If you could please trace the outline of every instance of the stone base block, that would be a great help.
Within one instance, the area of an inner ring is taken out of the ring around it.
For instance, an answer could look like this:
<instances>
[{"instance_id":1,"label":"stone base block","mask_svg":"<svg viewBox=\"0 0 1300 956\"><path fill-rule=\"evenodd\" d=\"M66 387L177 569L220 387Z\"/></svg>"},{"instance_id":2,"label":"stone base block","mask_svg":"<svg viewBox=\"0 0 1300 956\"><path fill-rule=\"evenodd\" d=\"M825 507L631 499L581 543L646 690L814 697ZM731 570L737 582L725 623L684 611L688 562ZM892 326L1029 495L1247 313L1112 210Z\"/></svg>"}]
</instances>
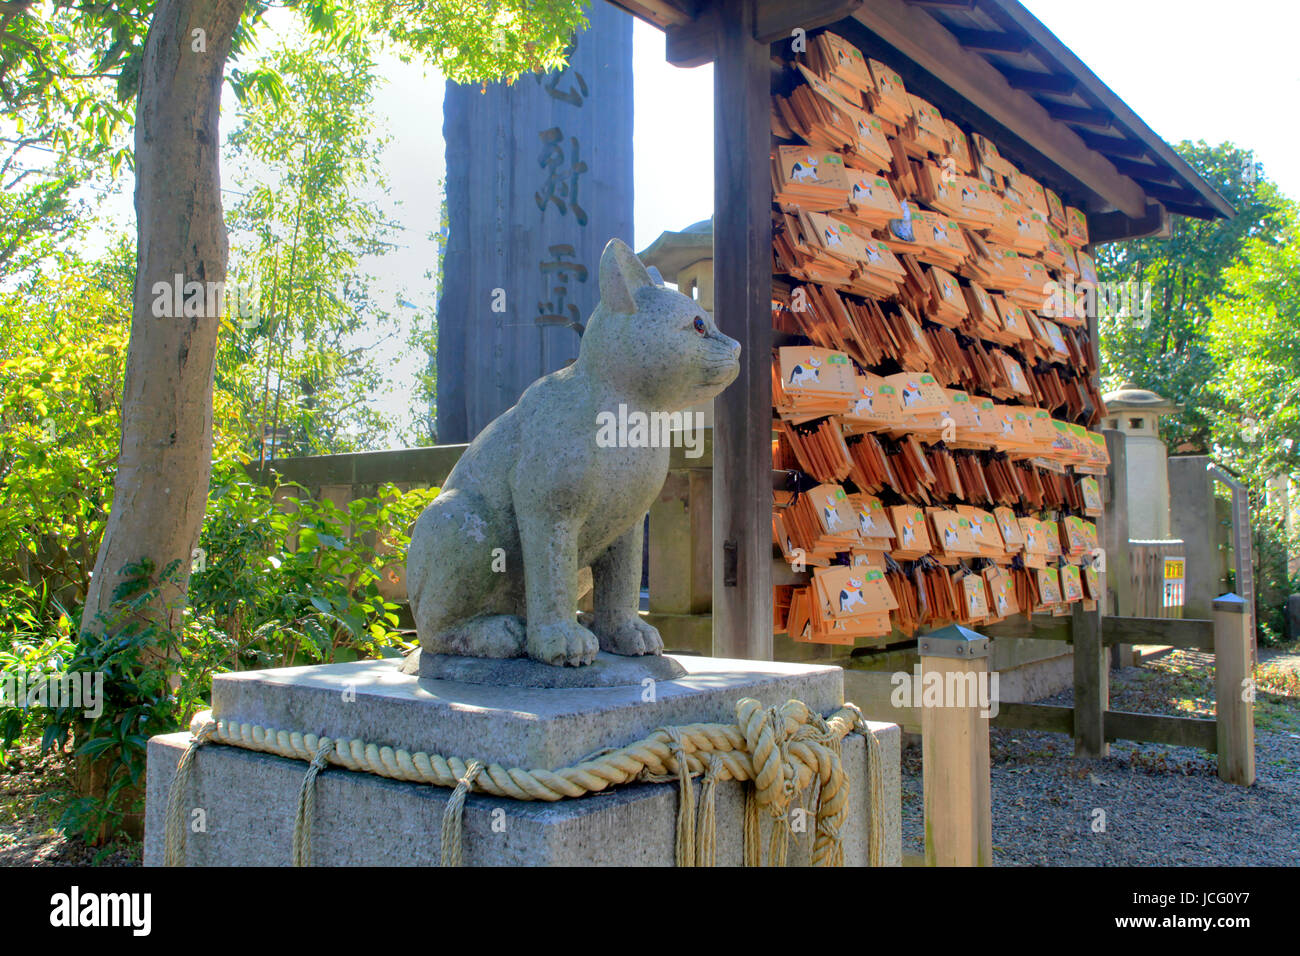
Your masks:
<instances>
[{"instance_id":1,"label":"stone base block","mask_svg":"<svg viewBox=\"0 0 1300 956\"><path fill-rule=\"evenodd\" d=\"M632 743L662 726L705 721L734 721L734 702L747 695L773 706L793 697L828 715L843 702L843 671L835 667L683 657L684 677L647 686L532 690L421 680L401 673L395 660L220 675L214 682L213 709L218 718L312 732L523 767L563 767L600 749ZM678 791L675 783L644 783L548 804L470 795L464 809L463 861L468 865L673 865ZM185 797L187 865L287 865L291 860L293 819L306 762L209 743L198 751ZM451 791L330 766L317 777L312 837L314 865L438 865L440 820ZM189 734L156 736L149 742L145 846L145 865L162 864L167 794ZM842 761L851 786L850 813L843 833L846 865L864 865L867 860L868 805L865 739L853 734L844 741ZM884 858L891 865L901 864L899 734L896 724L871 724L885 757ZM717 793L717 864L741 864L743 787L727 782ZM789 863L807 863L812 834L790 838Z\"/></svg>"}]
</instances>

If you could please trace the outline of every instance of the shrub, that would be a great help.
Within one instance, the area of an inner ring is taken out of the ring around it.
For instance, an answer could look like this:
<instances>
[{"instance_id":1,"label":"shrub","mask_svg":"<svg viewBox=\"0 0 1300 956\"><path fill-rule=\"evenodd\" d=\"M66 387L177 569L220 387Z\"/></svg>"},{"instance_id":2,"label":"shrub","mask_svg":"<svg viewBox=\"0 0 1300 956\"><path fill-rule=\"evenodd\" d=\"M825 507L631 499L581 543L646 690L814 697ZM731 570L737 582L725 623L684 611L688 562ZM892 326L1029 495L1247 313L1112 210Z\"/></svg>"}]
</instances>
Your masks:
<instances>
[{"instance_id":1,"label":"shrub","mask_svg":"<svg viewBox=\"0 0 1300 956\"><path fill-rule=\"evenodd\" d=\"M295 487L267 488L253 482L238 469L232 469L214 486L200 543L201 567L196 568L190 584L190 605L197 615L230 638L229 655L218 664L225 669L336 662L399 653L399 605L385 598L378 585L385 573L404 562L411 524L438 489L401 492L392 484L382 486L374 497L351 501L346 509L305 496L276 494Z\"/></svg>"},{"instance_id":2,"label":"shrub","mask_svg":"<svg viewBox=\"0 0 1300 956\"><path fill-rule=\"evenodd\" d=\"M411 524L437 489L403 492L387 484L372 498L352 501L345 511L327 501L284 495L249 480L237 465L226 465L212 490L180 633L165 631L153 623L141 623L139 614L177 573L177 562L159 572L147 562L127 568L106 621L71 641L73 622L66 622L60 643L38 643L30 653L46 661L51 675L100 674L103 680L102 710L96 717L66 706L48 711L43 741L45 749L74 745L73 755L83 776L91 774L94 787L68 800L61 825L95 843L113 837L140 808L147 738L180 729L209 702L212 675L231 670L345 661L400 654L399 605L383 597L378 585L384 572L403 562ZM7 745L32 726L29 714L4 724ZM39 614L25 615L39 624Z\"/></svg>"}]
</instances>

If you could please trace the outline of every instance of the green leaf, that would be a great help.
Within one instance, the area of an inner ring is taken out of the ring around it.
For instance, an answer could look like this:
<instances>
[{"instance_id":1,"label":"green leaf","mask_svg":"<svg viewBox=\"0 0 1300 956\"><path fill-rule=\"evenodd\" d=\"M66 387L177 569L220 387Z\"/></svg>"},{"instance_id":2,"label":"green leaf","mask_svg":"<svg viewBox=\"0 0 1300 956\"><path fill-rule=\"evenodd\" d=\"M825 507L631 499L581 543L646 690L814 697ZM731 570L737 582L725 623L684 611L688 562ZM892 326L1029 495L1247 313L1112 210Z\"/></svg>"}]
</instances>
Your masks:
<instances>
[{"instance_id":1,"label":"green leaf","mask_svg":"<svg viewBox=\"0 0 1300 956\"><path fill-rule=\"evenodd\" d=\"M78 747L75 751L75 755L94 758L102 755L117 744L117 740L112 737L98 737L90 740Z\"/></svg>"}]
</instances>

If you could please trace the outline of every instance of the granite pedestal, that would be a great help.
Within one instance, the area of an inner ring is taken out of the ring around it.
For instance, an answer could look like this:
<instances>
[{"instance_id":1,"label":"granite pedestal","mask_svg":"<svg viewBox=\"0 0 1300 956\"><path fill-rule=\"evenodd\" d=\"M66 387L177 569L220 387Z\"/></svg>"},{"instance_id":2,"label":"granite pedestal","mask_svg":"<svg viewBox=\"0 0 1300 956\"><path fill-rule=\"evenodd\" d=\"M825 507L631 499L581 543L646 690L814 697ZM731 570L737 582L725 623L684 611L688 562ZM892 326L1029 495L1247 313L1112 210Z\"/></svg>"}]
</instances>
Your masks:
<instances>
[{"instance_id":1,"label":"granite pedestal","mask_svg":"<svg viewBox=\"0 0 1300 956\"><path fill-rule=\"evenodd\" d=\"M843 673L838 667L679 656L684 677L629 686L545 689L491 686L421 678L401 673L399 661L376 661L225 674L214 678L213 710L217 718L341 737L512 766L558 768L576 763L600 749L632 743L663 726L709 721L734 722L735 701L748 696L774 706L794 697L826 716L843 703ZM547 804L471 795L464 809L464 865L672 865L678 792L676 784L643 783ZM198 751L184 799L187 865L287 865L291 859L292 822L307 763L209 742ZM317 777L316 811L312 828L314 865L438 865L440 816L451 791L330 766ZM148 744L145 865L162 864L167 794L189 734L155 736ZM845 864L864 865L867 859L866 741L851 734L843 744L843 764L852 788L849 819L844 829ZM885 758L885 861L901 863L899 733L896 724L872 723ZM728 782L717 789L718 865L741 864L742 785ZM812 834L791 838L790 863L806 863Z\"/></svg>"}]
</instances>

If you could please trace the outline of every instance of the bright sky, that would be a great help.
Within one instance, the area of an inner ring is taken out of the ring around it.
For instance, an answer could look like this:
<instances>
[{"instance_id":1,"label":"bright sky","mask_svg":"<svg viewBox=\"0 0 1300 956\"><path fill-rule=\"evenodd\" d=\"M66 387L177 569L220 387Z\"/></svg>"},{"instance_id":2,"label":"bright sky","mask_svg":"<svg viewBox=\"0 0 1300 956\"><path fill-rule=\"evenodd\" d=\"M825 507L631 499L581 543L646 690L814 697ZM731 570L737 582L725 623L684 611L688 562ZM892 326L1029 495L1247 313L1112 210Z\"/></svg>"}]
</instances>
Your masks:
<instances>
[{"instance_id":1,"label":"bright sky","mask_svg":"<svg viewBox=\"0 0 1300 956\"><path fill-rule=\"evenodd\" d=\"M1291 197L1300 197L1300 135L1295 104L1300 100L1300 59L1294 47L1300 32L1300 4L1289 0L1236 0L1227 16L1221 3L1193 0L1024 0L1026 6L1168 142L1201 138L1213 144L1227 139L1256 153L1266 172ZM712 204L712 68L681 70L664 63L664 34L638 20L634 22L635 132L635 249L644 249L664 230L677 230L710 215ZM407 245L371 267L382 273L392 294L422 306L432 301L424 272L431 267L434 247L422 238L437 228L445 161L440 125L444 83L430 71L386 57L380 68L389 83L379 95L376 122L394 135L386 162ZM400 381L424 360L393 349L394 374ZM129 194L113 205L118 222L132 224ZM377 399L388 408L403 409L402 386ZM662 135L666 125L679 131L673 138Z\"/></svg>"},{"instance_id":2,"label":"bright sky","mask_svg":"<svg viewBox=\"0 0 1300 956\"><path fill-rule=\"evenodd\" d=\"M1026 0L1025 5L1167 142L1203 139L1212 144L1227 140L1255 152L1265 171L1291 197L1300 199L1300 132L1295 123L1300 92L1300 62L1295 45L1300 32L1300 5L1292 0L1236 0L1231 5L1205 0Z\"/></svg>"}]
</instances>

